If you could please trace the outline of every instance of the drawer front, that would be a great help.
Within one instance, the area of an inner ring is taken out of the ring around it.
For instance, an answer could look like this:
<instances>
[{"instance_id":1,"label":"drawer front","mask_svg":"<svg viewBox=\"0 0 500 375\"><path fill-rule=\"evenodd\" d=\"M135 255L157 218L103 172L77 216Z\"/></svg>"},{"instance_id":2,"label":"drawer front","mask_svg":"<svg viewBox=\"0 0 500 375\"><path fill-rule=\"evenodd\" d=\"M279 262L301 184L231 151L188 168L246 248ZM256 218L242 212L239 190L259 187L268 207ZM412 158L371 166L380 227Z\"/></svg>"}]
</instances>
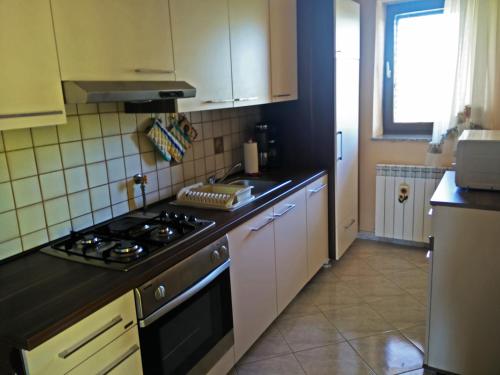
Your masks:
<instances>
[{"instance_id":1,"label":"drawer front","mask_svg":"<svg viewBox=\"0 0 500 375\"><path fill-rule=\"evenodd\" d=\"M136 323L136 315L134 297L131 291L77 323L67 329L38 347L31 351L23 351L25 366L29 374L64 374L88 358L120 335Z\"/></svg>"},{"instance_id":2,"label":"drawer front","mask_svg":"<svg viewBox=\"0 0 500 375\"><path fill-rule=\"evenodd\" d=\"M142 375L142 366L137 325L133 327L82 363L67 374L70 375L88 375L92 374L105 375Z\"/></svg>"}]
</instances>

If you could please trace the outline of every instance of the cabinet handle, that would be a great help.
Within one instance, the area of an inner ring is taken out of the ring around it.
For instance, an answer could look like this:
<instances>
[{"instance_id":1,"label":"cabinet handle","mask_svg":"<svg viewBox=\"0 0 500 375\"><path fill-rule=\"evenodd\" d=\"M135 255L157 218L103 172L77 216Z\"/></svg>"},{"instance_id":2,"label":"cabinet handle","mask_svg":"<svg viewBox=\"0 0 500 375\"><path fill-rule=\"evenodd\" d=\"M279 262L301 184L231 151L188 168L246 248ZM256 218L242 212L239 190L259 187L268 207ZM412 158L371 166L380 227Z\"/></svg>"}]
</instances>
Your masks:
<instances>
[{"instance_id":1,"label":"cabinet handle","mask_svg":"<svg viewBox=\"0 0 500 375\"><path fill-rule=\"evenodd\" d=\"M259 97L246 97L244 98L237 98L233 101L237 102L254 101L259 99Z\"/></svg>"},{"instance_id":2,"label":"cabinet handle","mask_svg":"<svg viewBox=\"0 0 500 375\"><path fill-rule=\"evenodd\" d=\"M62 115L64 111L58 110L52 110L54 111L33 112L22 113L6 114L0 114L0 119L20 118L25 117L47 116L52 115Z\"/></svg>"},{"instance_id":3,"label":"cabinet handle","mask_svg":"<svg viewBox=\"0 0 500 375\"><path fill-rule=\"evenodd\" d=\"M340 145L339 150L340 148L340 156L337 157L338 162L339 161L343 160L343 135L342 131L338 131L337 133L337 137L340 136L340 142L338 144Z\"/></svg>"},{"instance_id":4,"label":"cabinet handle","mask_svg":"<svg viewBox=\"0 0 500 375\"><path fill-rule=\"evenodd\" d=\"M134 345L129 349L122 355L109 365L105 368L97 373L97 375L104 375L108 374L131 356L140 349L138 345Z\"/></svg>"},{"instance_id":5,"label":"cabinet handle","mask_svg":"<svg viewBox=\"0 0 500 375\"><path fill-rule=\"evenodd\" d=\"M275 220L274 217L267 217L265 222L257 227L254 227L250 228L251 231L256 232L260 230Z\"/></svg>"},{"instance_id":6,"label":"cabinet handle","mask_svg":"<svg viewBox=\"0 0 500 375\"><path fill-rule=\"evenodd\" d=\"M434 236L430 236L428 237L429 241L429 248L425 257L429 259L431 256L431 254L434 250Z\"/></svg>"},{"instance_id":7,"label":"cabinet handle","mask_svg":"<svg viewBox=\"0 0 500 375\"><path fill-rule=\"evenodd\" d=\"M142 68L138 68L134 70L135 73L144 74L174 74L175 72L175 70L157 69Z\"/></svg>"},{"instance_id":8,"label":"cabinet handle","mask_svg":"<svg viewBox=\"0 0 500 375\"><path fill-rule=\"evenodd\" d=\"M327 184L324 184L316 188L310 189L308 191L313 194L317 193L324 189L326 186L327 188Z\"/></svg>"},{"instance_id":9,"label":"cabinet handle","mask_svg":"<svg viewBox=\"0 0 500 375\"><path fill-rule=\"evenodd\" d=\"M272 96L276 98L286 97L290 97L292 95L290 94L276 94Z\"/></svg>"},{"instance_id":10,"label":"cabinet handle","mask_svg":"<svg viewBox=\"0 0 500 375\"><path fill-rule=\"evenodd\" d=\"M356 221L355 219L351 219L353 220L346 226L344 226L344 230L345 228L346 230L350 228Z\"/></svg>"},{"instance_id":11,"label":"cabinet handle","mask_svg":"<svg viewBox=\"0 0 500 375\"><path fill-rule=\"evenodd\" d=\"M233 102L236 100L232 99L211 99L213 100L208 100L203 102L203 103L208 104L227 103Z\"/></svg>"},{"instance_id":12,"label":"cabinet handle","mask_svg":"<svg viewBox=\"0 0 500 375\"><path fill-rule=\"evenodd\" d=\"M124 320L120 314L114 318L109 322L96 331L84 338L79 342L75 344L69 348L59 353L59 357L63 359L67 358L86 345L110 329L118 324Z\"/></svg>"},{"instance_id":13,"label":"cabinet handle","mask_svg":"<svg viewBox=\"0 0 500 375\"><path fill-rule=\"evenodd\" d=\"M283 211L280 213L274 214L274 217L280 217L284 216L284 215L292 210L296 207L296 204L286 204L287 208Z\"/></svg>"}]
</instances>

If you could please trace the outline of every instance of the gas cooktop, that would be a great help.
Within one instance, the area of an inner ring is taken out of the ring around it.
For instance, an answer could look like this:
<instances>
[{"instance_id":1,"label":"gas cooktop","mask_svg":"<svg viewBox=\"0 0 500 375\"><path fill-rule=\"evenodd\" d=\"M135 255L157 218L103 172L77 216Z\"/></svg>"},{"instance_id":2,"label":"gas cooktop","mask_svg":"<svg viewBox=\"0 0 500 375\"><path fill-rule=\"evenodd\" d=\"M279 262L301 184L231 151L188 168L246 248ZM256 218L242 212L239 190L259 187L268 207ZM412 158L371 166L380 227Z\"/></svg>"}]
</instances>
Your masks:
<instances>
[{"instance_id":1,"label":"gas cooktop","mask_svg":"<svg viewBox=\"0 0 500 375\"><path fill-rule=\"evenodd\" d=\"M53 243L40 251L44 253L87 264L126 271L152 257L170 250L174 246L194 238L207 229L215 225L214 221L206 220L180 213L163 211L160 215L152 218L145 218L131 215L111 221L105 224L82 231L71 232L69 237Z\"/></svg>"}]
</instances>

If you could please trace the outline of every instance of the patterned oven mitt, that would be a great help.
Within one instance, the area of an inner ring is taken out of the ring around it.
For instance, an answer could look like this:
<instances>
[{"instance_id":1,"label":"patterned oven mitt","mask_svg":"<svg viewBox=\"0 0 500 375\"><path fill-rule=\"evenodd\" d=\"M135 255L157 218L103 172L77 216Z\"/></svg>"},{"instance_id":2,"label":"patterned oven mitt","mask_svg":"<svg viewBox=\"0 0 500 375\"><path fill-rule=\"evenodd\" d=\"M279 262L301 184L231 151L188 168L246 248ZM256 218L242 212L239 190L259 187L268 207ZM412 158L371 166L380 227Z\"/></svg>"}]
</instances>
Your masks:
<instances>
[{"instance_id":1,"label":"patterned oven mitt","mask_svg":"<svg viewBox=\"0 0 500 375\"><path fill-rule=\"evenodd\" d=\"M186 150L182 144L170 131L165 128L163 122L160 118L156 118L147 134L147 135L165 159L165 160L169 161L173 159L177 162L181 162Z\"/></svg>"}]
</instances>

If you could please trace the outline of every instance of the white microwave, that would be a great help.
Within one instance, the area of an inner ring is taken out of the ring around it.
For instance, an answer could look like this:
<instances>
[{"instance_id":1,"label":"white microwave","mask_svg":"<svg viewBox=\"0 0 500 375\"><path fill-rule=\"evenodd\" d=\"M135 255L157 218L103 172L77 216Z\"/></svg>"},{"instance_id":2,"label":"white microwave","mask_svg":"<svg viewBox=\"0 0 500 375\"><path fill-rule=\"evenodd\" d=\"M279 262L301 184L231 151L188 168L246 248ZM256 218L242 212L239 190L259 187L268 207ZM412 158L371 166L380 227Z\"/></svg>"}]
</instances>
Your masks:
<instances>
[{"instance_id":1,"label":"white microwave","mask_svg":"<svg viewBox=\"0 0 500 375\"><path fill-rule=\"evenodd\" d=\"M455 179L456 185L463 188L467 188L491 190L500 190L500 130L465 130L458 140L456 155L456 170Z\"/></svg>"}]
</instances>

